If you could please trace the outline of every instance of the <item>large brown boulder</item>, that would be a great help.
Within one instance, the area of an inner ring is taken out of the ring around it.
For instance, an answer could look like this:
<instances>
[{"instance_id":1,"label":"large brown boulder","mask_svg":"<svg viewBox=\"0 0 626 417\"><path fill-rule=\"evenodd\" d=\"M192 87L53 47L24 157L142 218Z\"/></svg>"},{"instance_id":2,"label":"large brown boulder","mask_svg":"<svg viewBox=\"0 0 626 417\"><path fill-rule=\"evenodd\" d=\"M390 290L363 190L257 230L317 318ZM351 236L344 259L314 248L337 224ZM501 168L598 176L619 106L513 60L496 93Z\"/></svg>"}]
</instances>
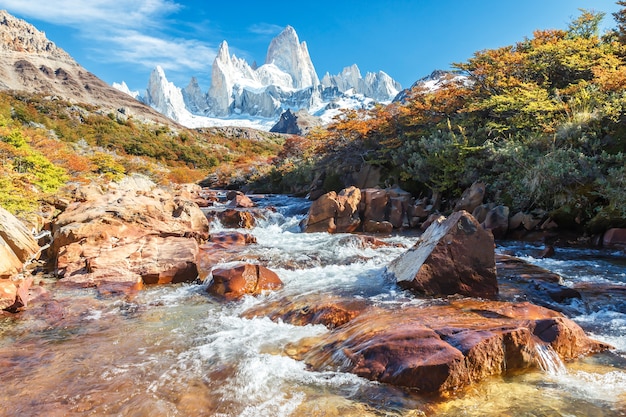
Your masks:
<instances>
[{"instance_id":1,"label":"large brown boulder","mask_svg":"<svg viewBox=\"0 0 626 417\"><path fill-rule=\"evenodd\" d=\"M626 228L611 228L604 233L602 242L603 246L607 247L611 247L626 248Z\"/></svg>"},{"instance_id":2,"label":"large brown boulder","mask_svg":"<svg viewBox=\"0 0 626 417\"><path fill-rule=\"evenodd\" d=\"M6 309L14 305L17 297L17 287L13 281L8 279L0 279L0 310Z\"/></svg>"},{"instance_id":3,"label":"large brown boulder","mask_svg":"<svg viewBox=\"0 0 626 417\"><path fill-rule=\"evenodd\" d=\"M227 195L227 200L229 200L227 206L233 208L251 208L257 205L247 196L241 192L237 191L230 191Z\"/></svg>"},{"instance_id":4,"label":"large brown boulder","mask_svg":"<svg viewBox=\"0 0 626 417\"><path fill-rule=\"evenodd\" d=\"M359 215L359 205L361 201L361 190L355 187L350 187L343 190L338 194L332 191L323 195L312 203L304 225L305 232L351 233L357 230L361 222Z\"/></svg>"},{"instance_id":5,"label":"large brown boulder","mask_svg":"<svg viewBox=\"0 0 626 417\"><path fill-rule=\"evenodd\" d=\"M256 223L256 219L253 213L249 210L243 209L227 208L229 209L214 212L211 216L216 216L225 228L238 228L251 229L255 227Z\"/></svg>"},{"instance_id":6,"label":"large brown boulder","mask_svg":"<svg viewBox=\"0 0 626 417\"><path fill-rule=\"evenodd\" d=\"M388 208L389 208L388 221L392 224L394 228L398 229L409 226L409 216L408 218L409 208L412 204L412 194L397 187L385 189L389 197Z\"/></svg>"},{"instance_id":7,"label":"large brown boulder","mask_svg":"<svg viewBox=\"0 0 626 417\"><path fill-rule=\"evenodd\" d=\"M491 231L495 239L499 239L504 238L508 230L509 224L509 208L506 206L500 205L492 208L487 212L485 218L481 223L484 228Z\"/></svg>"},{"instance_id":8,"label":"large brown boulder","mask_svg":"<svg viewBox=\"0 0 626 417\"><path fill-rule=\"evenodd\" d=\"M53 225L53 241L51 252L56 262L56 270L63 283L75 286L111 287L115 290L138 289L144 284L149 284L191 281L197 278L196 256L199 250L199 243L207 239L209 228L207 219L195 203L173 196L167 191L156 188L149 191L119 188L111 190L104 194L92 196L88 201L71 203Z\"/></svg>"},{"instance_id":9,"label":"large brown boulder","mask_svg":"<svg viewBox=\"0 0 626 417\"><path fill-rule=\"evenodd\" d=\"M0 207L0 237L4 242L3 246L10 248L20 262L25 263L38 253L39 246L32 233L28 230L24 224L4 208Z\"/></svg>"},{"instance_id":10,"label":"large brown boulder","mask_svg":"<svg viewBox=\"0 0 626 417\"><path fill-rule=\"evenodd\" d=\"M209 276L212 270L217 264L229 262L240 261L245 257L244 250L245 246L256 243L256 239L253 235L249 234L232 231L226 232L213 233L208 242L200 246L200 250L197 257L198 273L200 281L205 281Z\"/></svg>"},{"instance_id":11,"label":"large brown boulder","mask_svg":"<svg viewBox=\"0 0 626 417\"><path fill-rule=\"evenodd\" d=\"M361 209L363 213L363 221L366 222L370 221L377 222L382 222L387 220L387 207L389 200L389 196L386 190L373 188L375 189L366 189L362 190L363 197L362 198L362 205Z\"/></svg>"},{"instance_id":12,"label":"large brown boulder","mask_svg":"<svg viewBox=\"0 0 626 417\"><path fill-rule=\"evenodd\" d=\"M494 240L492 234L484 229L468 212L460 211L452 214L447 219L443 217L432 223L413 248L390 263L386 271L396 280L399 286L429 296L443 296L455 294L478 297L493 298L498 294L495 263Z\"/></svg>"},{"instance_id":13,"label":"large brown boulder","mask_svg":"<svg viewBox=\"0 0 626 417\"><path fill-rule=\"evenodd\" d=\"M469 188L464 191L460 199L456 204L454 208L455 211L459 211L463 210L471 213L479 206L483 203L483 199L485 195L486 191L486 184L480 181L476 181Z\"/></svg>"},{"instance_id":14,"label":"large brown boulder","mask_svg":"<svg viewBox=\"0 0 626 417\"><path fill-rule=\"evenodd\" d=\"M5 240L0 236L0 279L6 279L16 275L20 272L23 266L23 262L19 259Z\"/></svg>"},{"instance_id":15,"label":"large brown boulder","mask_svg":"<svg viewBox=\"0 0 626 417\"><path fill-rule=\"evenodd\" d=\"M240 298L247 294L254 295L258 295L265 291L270 291L282 288L283 284L277 274L263 266L246 263L239 263L235 265L222 267L213 269L212 274L212 279L207 288L208 292L215 295L221 296L229 300Z\"/></svg>"},{"instance_id":16,"label":"large brown boulder","mask_svg":"<svg viewBox=\"0 0 626 417\"><path fill-rule=\"evenodd\" d=\"M608 349L608 345L589 339L578 325L556 312L527 303L508 303L467 299L442 305L404 307L400 310L371 308L318 339L302 341L302 353L290 348L291 354L317 370L340 369L373 380L406 387L423 392L448 392L495 375L500 375L541 367L541 350L552 350L564 360L572 360L580 356Z\"/></svg>"}]
</instances>

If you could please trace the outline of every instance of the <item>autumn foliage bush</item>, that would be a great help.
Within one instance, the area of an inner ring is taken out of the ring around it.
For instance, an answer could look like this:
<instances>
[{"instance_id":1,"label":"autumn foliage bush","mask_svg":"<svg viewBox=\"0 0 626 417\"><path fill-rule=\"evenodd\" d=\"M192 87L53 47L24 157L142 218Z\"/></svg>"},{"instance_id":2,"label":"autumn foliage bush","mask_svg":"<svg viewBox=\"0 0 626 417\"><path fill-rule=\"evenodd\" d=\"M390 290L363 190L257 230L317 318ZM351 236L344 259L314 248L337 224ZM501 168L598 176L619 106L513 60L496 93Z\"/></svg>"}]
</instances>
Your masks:
<instances>
[{"instance_id":1,"label":"autumn foliage bush","mask_svg":"<svg viewBox=\"0 0 626 417\"><path fill-rule=\"evenodd\" d=\"M308 137L307 148L279 156L274 181L278 172L297 180L295 173L306 171L308 184L323 173L356 172L365 164L375 165L386 173L385 183L398 183L414 192L449 202L448 210L463 190L478 179L488 183L488 198L516 210L529 211L537 208L568 213L580 225L603 213L626 218L626 190L624 180L626 161L626 35L626 2L617 2L625 7L618 15L618 29L600 36L598 29L604 14L582 10L580 16L572 20L566 30L537 30L532 37L502 48L478 51L466 62L454 64L455 68L434 90L418 84L398 102L361 111L344 111L328 128L315 131Z\"/></svg>"}]
</instances>

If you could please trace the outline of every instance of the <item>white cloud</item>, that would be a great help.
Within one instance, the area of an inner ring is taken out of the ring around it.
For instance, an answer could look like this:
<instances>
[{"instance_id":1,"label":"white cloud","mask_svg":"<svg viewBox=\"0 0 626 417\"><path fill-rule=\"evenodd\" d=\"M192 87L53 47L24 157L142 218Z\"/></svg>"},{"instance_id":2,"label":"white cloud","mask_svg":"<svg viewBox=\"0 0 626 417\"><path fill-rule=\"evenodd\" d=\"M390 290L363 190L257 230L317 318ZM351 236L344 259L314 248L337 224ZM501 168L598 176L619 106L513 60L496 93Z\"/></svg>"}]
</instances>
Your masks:
<instances>
[{"instance_id":1,"label":"white cloud","mask_svg":"<svg viewBox=\"0 0 626 417\"><path fill-rule=\"evenodd\" d=\"M195 70L202 70L210 66L216 54L214 49L209 47L203 43L195 40L181 39L163 39L145 35L136 31L122 31L115 37L109 39L115 44L125 44L125 48L117 51L118 58L123 62L136 62L151 69L158 65L167 70L174 70L178 71L184 68Z\"/></svg>"},{"instance_id":2,"label":"white cloud","mask_svg":"<svg viewBox=\"0 0 626 417\"><path fill-rule=\"evenodd\" d=\"M128 63L150 68L160 64L164 69L178 71L207 69L217 52L208 44L196 39L183 39L166 34L168 27L172 22L167 20L184 6L171 0L131 0L121 1L99 0L0 0L0 8L25 17L41 20L52 24L74 28L82 39L89 42L92 51L99 54L102 62Z\"/></svg>"}]
</instances>

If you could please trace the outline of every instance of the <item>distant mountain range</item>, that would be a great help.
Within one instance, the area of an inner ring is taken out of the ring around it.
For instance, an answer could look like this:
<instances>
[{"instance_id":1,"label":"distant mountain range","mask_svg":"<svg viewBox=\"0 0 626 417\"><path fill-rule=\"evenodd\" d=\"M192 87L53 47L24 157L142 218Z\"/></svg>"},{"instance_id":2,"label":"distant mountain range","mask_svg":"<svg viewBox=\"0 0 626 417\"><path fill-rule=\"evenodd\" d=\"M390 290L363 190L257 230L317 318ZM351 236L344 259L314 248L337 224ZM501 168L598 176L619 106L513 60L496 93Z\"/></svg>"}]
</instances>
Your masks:
<instances>
[{"instance_id":1,"label":"distant mountain range","mask_svg":"<svg viewBox=\"0 0 626 417\"><path fill-rule=\"evenodd\" d=\"M368 73L363 78L356 63L336 75L326 74L320 81L313 65L305 42L300 43L297 33L291 26L287 26L269 45L264 65L257 67L230 53L227 41L222 42L212 66L211 85L206 93L202 91L194 77L185 88L180 88L168 81L162 68L158 67L153 70L144 94L130 92L123 82L114 86L146 103L165 115L188 127L198 127L228 124L261 128L266 130L274 126L284 112L288 110L295 112L305 110L312 115L320 117L322 123L330 121L342 108L368 108L379 102L388 104L401 90L401 85L384 72Z\"/></svg>"},{"instance_id":2,"label":"distant mountain range","mask_svg":"<svg viewBox=\"0 0 626 417\"><path fill-rule=\"evenodd\" d=\"M328 123L342 109L370 108L377 103L390 103L401 90L401 85L384 72L368 73L363 77L356 63L336 75L325 74L320 81L309 55L306 43L301 43L295 30L289 25L270 43L264 65L256 67L230 53L227 42L223 41L212 66L211 85L207 92L202 91L196 79L192 78L186 88L180 88L168 81L164 72L159 66L152 71L145 93L131 92L124 82L110 86L83 67L32 25L0 9L0 90L22 91L60 97L70 101L91 104L114 113L118 112L141 120L194 128L236 126L278 131L294 127L283 128L295 117L310 126ZM275 126L289 109L279 126Z\"/></svg>"}]
</instances>

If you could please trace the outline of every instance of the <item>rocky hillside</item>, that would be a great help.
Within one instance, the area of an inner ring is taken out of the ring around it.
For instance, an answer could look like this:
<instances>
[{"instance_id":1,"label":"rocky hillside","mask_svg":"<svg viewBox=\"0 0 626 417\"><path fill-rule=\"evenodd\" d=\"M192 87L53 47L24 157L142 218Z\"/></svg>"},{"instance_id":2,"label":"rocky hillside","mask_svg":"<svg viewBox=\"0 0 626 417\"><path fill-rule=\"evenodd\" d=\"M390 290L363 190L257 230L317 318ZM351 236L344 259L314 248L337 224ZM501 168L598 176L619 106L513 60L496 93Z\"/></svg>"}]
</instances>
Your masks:
<instances>
[{"instance_id":1,"label":"rocky hillside","mask_svg":"<svg viewBox=\"0 0 626 417\"><path fill-rule=\"evenodd\" d=\"M30 24L13 16L4 10L0 10L0 89L48 95L55 95L67 100L94 105L113 112L123 108L124 113L144 121L153 121L173 126L175 123L152 109L107 84L79 64L66 52L47 39L46 35Z\"/></svg>"}]
</instances>

